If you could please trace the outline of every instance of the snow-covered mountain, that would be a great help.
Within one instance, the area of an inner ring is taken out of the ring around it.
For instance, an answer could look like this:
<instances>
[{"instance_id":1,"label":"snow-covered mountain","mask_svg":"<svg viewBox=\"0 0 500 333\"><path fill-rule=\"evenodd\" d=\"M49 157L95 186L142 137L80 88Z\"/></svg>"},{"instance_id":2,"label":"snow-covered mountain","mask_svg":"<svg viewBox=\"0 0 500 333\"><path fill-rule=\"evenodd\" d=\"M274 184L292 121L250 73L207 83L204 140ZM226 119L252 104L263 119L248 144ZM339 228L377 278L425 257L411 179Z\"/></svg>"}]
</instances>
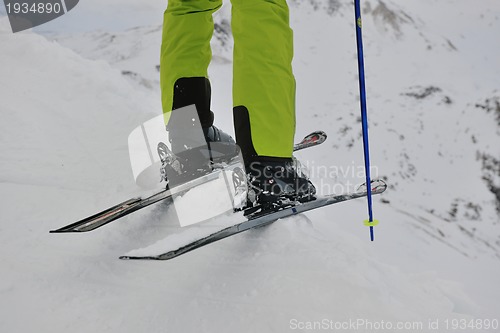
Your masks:
<instances>
[{"instance_id":1,"label":"snow-covered mountain","mask_svg":"<svg viewBox=\"0 0 500 333\"><path fill-rule=\"evenodd\" d=\"M377 241L371 244L362 222L366 217L366 203L362 200L315 211L228 239L166 263L119 262L115 257L179 231L168 210L160 206L134 214L88 235L50 235L46 232L140 193L133 180L127 153L127 135L137 126L161 112L158 79L161 26L139 27L118 33L54 34L42 36L29 32L12 35L5 18L0 19L0 90L2 118L0 133L0 194L2 199L0 301L2 332L115 332L227 332L308 331L306 324L327 319L336 322L363 319L375 322L423 322L423 331L431 331L430 323L439 320L441 330L454 319L498 319L500 239L500 87L500 46L495 42L500 28L500 6L495 1L433 0L403 2L370 0L362 1L371 155L375 173L391 184L388 192L374 201L374 213L382 224L375 229ZM339 191L363 181L353 11L351 1L289 1L295 40L294 68L297 80L297 139L317 128L327 131L330 139L322 146L299 153L321 192ZM216 123L231 133L231 55L230 8L227 3L215 16L214 60L210 68Z\"/></svg>"}]
</instances>

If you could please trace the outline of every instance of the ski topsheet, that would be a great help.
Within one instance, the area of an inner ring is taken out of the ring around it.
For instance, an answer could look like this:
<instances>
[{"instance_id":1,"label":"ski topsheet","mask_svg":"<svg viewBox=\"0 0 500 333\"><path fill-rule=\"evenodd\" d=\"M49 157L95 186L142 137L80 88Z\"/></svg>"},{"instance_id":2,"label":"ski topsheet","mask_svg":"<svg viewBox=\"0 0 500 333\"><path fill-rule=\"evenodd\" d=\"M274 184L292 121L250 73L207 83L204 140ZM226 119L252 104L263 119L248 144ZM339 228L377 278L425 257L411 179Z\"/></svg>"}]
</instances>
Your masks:
<instances>
[{"instance_id":1,"label":"ski topsheet","mask_svg":"<svg viewBox=\"0 0 500 333\"><path fill-rule=\"evenodd\" d=\"M96 214L55 230L51 230L50 233L85 232L94 230L138 210L160 201L168 199L175 195L180 194L192 188L217 179L220 175L221 170L217 170L212 173L173 188L169 190L165 189L150 195L144 198L142 197L132 198ZM300 142L294 145L294 151L296 151L321 144L326 140L327 136L325 132L321 131L317 131L308 135Z\"/></svg>"},{"instance_id":2,"label":"ski topsheet","mask_svg":"<svg viewBox=\"0 0 500 333\"><path fill-rule=\"evenodd\" d=\"M305 212L322 207L341 202L366 196L367 192L366 185L364 184L354 192L338 195L333 194L319 197L312 201L301 203L275 211L249 217L243 216L243 212L235 213L215 218L219 220L217 224L212 226L198 226L190 228L178 234L171 235L164 239L146 248L131 251L125 255L120 257L120 259L136 260L166 260L171 259L193 250L222 239L256 227L262 226L273 222L279 219ZM381 180L372 180L371 187L372 194L379 194L385 191L387 187L386 183ZM241 221L235 223L234 220Z\"/></svg>"},{"instance_id":3,"label":"ski topsheet","mask_svg":"<svg viewBox=\"0 0 500 333\"><path fill-rule=\"evenodd\" d=\"M321 131L315 131L306 136L302 141L294 145L294 152L307 148L318 145L324 142L327 138L327 136L325 132Z\"/></svg>"}]
</instances>

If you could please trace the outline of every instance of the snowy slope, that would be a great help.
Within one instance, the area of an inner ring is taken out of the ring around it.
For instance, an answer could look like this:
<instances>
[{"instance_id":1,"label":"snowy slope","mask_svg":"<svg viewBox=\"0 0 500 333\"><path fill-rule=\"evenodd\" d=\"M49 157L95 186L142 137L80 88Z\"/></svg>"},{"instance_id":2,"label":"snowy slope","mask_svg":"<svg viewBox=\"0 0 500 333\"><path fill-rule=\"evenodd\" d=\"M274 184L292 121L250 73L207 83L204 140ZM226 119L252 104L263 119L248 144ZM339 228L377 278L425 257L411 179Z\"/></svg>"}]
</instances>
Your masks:
<instances>
[{"instance_id":1,"label":"snowy slope","mask_svg":"<svg viewBox=\"0 0 500 333\"><path fill-rule=\"evenodd\" d=\"M486 41L494 40L499 18L494 1L470 8L468 1L449 1L442 5L443 10L453 7L444 23L439 12L427 13L433 1L398 3L366 0L364 7L366 62L374 171L388 179L393 188L386 201L404 198L407 204L446 223L451 232L461 228L465 230L464 235L473 232L477 220L489 225L476 235L498 252L500 233L494 231L500 209L498 195L500 185L498 140L499 69L497 59L498 45ZM360 131L357 100L357 74L351 3L342 1L291 2L292 25L295 33L295 72L297 79L297 107L298 113L297 138L321 126L330 134L330 144L336 155L333 160L329 150L307 152L300 155L325 193L335 190L340 181L349 186L362 180L362 154L359 143ZM60 36L57 40L91 59L105 59L142 87L149 86L156 94L158 90L158 59L161 29L152 27L132 29L124 33L87 33L77 38ZM213 42L214 62L210 69L213 86L213 108L222 127L231 132L231 70L230 7L226 6L214 16L217 26ZM449 232L433 230L436 237Z\"/></svg>"},{"instance_id":2,"label":"snowy slope","mask_svg":"<svg viewBox=\"0 0 500 333\"><path fill-rule=\"evenodd\" d=\"M48 235L48 230L95 212L137 193L128 161L126 138L136 126L160 113L156 65L161 30L157 27L138 28L111 36L105 33L56 37L57 43L32 33L12 34L5 19L0 20L0 79L1 115L0 167L1 223L0 332L288 332L297 324L327 319L338 322L361 319L377 322L420 321L429 332L428 323L439 318L442 329L447 318L498 318L499 238L497 205L488 185L498 186L498 108L499 46L488 42L500 28L500 7L493 2L450 1L366 1L364 24L372 159L380 174L392 185L387 194L375 201L375 216L381 220L375 243L368 243L368 232L361 222L366 218L365 201L350 202L299 216L213 244L175 260L163 263L123 262L116 259L118 255L151 243L179 230L165 206L145 210L88 235ZM296 40L295 70L298 83L298 137L320 127L331 135L323 147L300 153L324 192L362 181L358 173L362 158L359 135L355 57L350 3L345 1L291 2L291 11ZM231 129L230 106L231 42L222 43L224 32L214 40L215 63L210 68L218 124ZM215 19L227 29L228 6Z\"/></svg>"}]
</instances>

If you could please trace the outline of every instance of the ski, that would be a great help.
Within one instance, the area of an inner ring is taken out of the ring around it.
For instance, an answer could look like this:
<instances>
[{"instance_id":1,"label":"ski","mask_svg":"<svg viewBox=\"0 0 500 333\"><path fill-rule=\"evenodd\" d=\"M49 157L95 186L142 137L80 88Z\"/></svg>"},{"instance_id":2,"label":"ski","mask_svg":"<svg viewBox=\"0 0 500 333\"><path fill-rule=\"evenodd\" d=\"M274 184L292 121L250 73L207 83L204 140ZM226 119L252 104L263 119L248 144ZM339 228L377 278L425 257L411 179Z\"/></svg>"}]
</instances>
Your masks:
<instances>
[{"instance_id":1,"label":"ski","mask_svg":"<svg viewBox=\"0 0 500 333\"><path fill-rule=\"evenodd\" d=\"M192 188L218 178L221 171L217 170L211 173L180 185L176 186L171 189L165 189L150 195L144 198L140 197L132 198L100 212L96 214L83 219L55 230L48 231L52 233L88 232L96 229L136 211L158 202L171 198L175 195L185 192ZM327 136L325 132L321 131L315 131L306 136L302 141L294 145L294 151L300 150L321 144L326 140Z\"/></svg>"},{"instance_id":2,"label":"ski","mask_svg":"<svg viewBox=\"0 0 500 333\"><path fill-rule=\"evenodd\" d=\"M319 196L314 200L303 203L299 203L279 210L246 217L242 214L234 213L242 220L238 223L221 227L205 227L191 228L180 234L171 235L158 243L152 245L153 250L147 248L133 251L125 255L120 257L120 259L131 260L166 260L174 258L186 253L214 242L254 228L266 225L280 219L319 208L345 201L367 196L367 189L364 183L356 191L340 195L333 194L324 196ZM372 194L378 194L382 193L386 190L387 186L385 182L381 180L372 180L371 187ZM181 239L190 240L182 243ZM157 251L157 254L148 253ZM162 247L162 252L157 250Z\"/></svg>"}]
</instances>

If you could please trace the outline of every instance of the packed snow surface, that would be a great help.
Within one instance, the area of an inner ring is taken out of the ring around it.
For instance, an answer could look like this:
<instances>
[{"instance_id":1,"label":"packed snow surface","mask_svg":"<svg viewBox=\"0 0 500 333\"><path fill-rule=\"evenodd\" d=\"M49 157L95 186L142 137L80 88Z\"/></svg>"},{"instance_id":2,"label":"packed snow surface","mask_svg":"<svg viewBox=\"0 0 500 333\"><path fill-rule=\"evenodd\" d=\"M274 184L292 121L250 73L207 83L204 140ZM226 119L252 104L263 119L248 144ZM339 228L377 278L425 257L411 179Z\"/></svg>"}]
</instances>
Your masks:
<instances>
[{"instance_id":1,"label":"packed snow surface","mask_svg":"<svg viewBox=\"0 0 500 333\"><path fill-rule=\"evenodd\" d=\"M374 214L381 224L375 228L375 242L370 242L368 229L361 222L368 217L365 199L342 203L278 221L266 227L245 232L166 262L123 261L116 259L122 254L183 236L172 236L190 229L180 227L172 208L162 202L87 234L48 234L53 230L144 192L134 182L128 156L127 137L134 129L161 113L158 78L161 26L139 27L120 32L54 33L41 35L31 31L12 34L6 17L0 17L0 193L1 199L0 250L0 332L202 332L375 331L442 332L467 323L462 332L499 332L500 312L500 222L500 89L500 44L496 43L500 29L500 5L498 1L434 0L393 1L365 0L363 6L367 91L373 176L384 178L389 185L387 192L374 198ZM297 139L319 128L330 136L323 145L297 153L321 193L343 192L364 181L352 2L348 1L290 1L290 10L295 39L294 69L297 81ZM209 70L217 125L232 134L231 97L232 44L228 3L215 15L214 60ZM119 15L134 15L132 1L122 1ZM204 193L192 194L186 207L196 210Z\"/></svg>"}]
</instances>

